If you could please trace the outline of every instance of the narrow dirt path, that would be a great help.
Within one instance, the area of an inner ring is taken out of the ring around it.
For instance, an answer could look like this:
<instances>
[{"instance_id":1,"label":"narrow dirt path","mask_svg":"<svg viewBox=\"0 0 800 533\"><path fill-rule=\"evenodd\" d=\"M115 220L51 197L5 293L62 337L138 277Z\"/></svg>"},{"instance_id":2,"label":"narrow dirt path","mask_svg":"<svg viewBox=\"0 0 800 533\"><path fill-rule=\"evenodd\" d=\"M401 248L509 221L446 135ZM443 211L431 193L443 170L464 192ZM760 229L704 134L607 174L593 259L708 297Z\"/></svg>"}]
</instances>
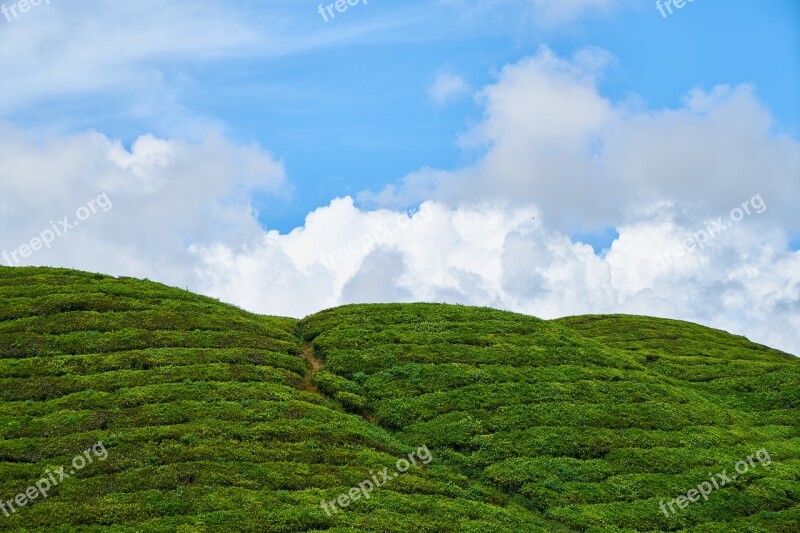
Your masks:
<instances>
[{"instance_id":1,"label":"narrow dirt path","mask_svg":"<svg viewBox=\"0 0 800 533\"><path fill-rule=\"evenodd\" d=\"M301 349L301 358L305 361L306 371L305 380L302 389L308 392L319 392L318 388L313 381L314 376L324 367L323 362L314 355L313 346L308 342L304 342Z\"/></svg>"}]
</instances>

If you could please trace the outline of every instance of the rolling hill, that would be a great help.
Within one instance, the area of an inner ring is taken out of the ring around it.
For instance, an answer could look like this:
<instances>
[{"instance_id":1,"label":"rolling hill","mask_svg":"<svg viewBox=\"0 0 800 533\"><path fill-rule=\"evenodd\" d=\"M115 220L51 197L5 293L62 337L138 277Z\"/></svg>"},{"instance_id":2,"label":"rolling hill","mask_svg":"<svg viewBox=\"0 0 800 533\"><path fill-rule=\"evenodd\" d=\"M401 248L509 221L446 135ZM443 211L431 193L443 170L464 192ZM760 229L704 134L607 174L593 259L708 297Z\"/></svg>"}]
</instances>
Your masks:
<instances>
[{"instance_id":1,"label":"rolling hill","mask_svg":"<svg viewBox=\"0 0 800 533\"><path fill-rule=\"evenodd\" d=\"M298 319L258 316L208 298L147 281L56 269L0 267L0 503L0 530L51 531L509 531L797 531L800 520L800 360L727 333L684 322L633 316L583 316L550 321L495 310L433 304L350 305ZM65 465L67 477L51 484L47 497L24 497L30 487ZM711 480L715 486L694 503L676 499ZM90 455L100 442L107 456Z\"/></svg>"}]
</instances>

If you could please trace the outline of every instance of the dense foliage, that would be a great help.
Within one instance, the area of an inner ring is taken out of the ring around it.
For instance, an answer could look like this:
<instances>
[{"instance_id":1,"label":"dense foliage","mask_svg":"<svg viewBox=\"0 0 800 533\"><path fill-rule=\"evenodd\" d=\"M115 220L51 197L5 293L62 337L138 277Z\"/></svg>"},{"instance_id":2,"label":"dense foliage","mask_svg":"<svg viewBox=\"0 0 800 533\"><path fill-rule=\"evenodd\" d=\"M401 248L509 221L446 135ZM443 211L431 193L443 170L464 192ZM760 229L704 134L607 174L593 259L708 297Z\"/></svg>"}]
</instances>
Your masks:
<instances>
[{"instance_id":1,"label":"dense foliage","mask_svg":"<svg viewBox=\"0 0 800 533\"><path fill-rule=\"evenodd\" d=\"M8 501L97 441L106 444L108 460L94 463L9 517L0 514L0 530L54 531L582 531L599 530L795 531L800 519L800 367L794 357L750 343L744 339L691 324L639 317L581 317L550 321L486 309L427 304L346 306L299 320L254 315L216 301L151 282L54 269L0 269L0 499ZM659 508L659 500L670 500L760 448L768 449L772 461L668 519ZM328 515L319 503L341 495L423 444L431 449L433 461L410 470L341 511Z\"/></svg>"},{"instance_id":2,"label":"dense foliage","mask_svg":"<svg viewBox=\"0 0 800 533\"><path fill-rule=\"evenodd\" d=\"M632 531L695 529L699 531L799 531L800 519L800 367L794 357L709 328L670 320L626 316L582 317L549 321L487 309L422 304L347 306L311 316L301 323L301 330L325 365L321 375L331 397L343 390L357 398L358 411L407 442L424 441L439 450L440 457L464 475L504 491L515 502L575 530ZM764 447L771 455L771 466L753 468L734 483L669 517L658 505L685 493L715 473L733 469L736 462Z\"/></svg>"}]
</instances>

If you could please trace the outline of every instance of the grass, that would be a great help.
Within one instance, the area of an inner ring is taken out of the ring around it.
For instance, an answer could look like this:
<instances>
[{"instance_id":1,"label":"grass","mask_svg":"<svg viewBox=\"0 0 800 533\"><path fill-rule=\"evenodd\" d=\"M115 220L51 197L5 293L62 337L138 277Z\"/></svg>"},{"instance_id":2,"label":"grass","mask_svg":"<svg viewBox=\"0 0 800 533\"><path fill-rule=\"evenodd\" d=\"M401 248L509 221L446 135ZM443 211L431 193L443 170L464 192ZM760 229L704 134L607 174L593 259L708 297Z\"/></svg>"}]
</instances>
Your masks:
<instances>
[{"instance_id":1,"label":"grass","mask_svg":"<svg viewBox=\"0 0 800 533\"><path fill-rule=\"evenodd\" d=\"M800 518L800 366L792 356L716 330L678 321L628 316L588 316L549 321L494 310L430 304L344 306L299 320L254 315L210 299L147 281L54 269L1 267L0 272L0 499L8 501L38 480L49 467L68 465L74 456L101 440L109 451L108 459L91 465L9 518L0 514L0 530L55 531L527 531L795 531ZM425 444L435 459L423 467L412 469L331 517L319 505L336 497ZM751 469L744 476L668 519L658 507L764 447L773 463Z\"/></svg>"}]
</instances>

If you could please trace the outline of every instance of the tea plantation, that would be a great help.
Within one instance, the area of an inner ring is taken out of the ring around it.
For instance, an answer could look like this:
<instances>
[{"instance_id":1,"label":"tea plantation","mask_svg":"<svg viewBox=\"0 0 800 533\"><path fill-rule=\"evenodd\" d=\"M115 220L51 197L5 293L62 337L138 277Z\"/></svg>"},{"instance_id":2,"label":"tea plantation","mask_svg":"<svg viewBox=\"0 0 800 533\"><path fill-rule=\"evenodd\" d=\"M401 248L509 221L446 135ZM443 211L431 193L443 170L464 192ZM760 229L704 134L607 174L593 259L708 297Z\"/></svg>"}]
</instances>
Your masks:
<instances>
[{"instance_id":1,"label":"tea plantation","mask_svg":"<svg viewBox=\"0 0 800 533\"><path fill-rule=\"evenodd\" d=\"M109 454L59 483L47 495L0 516L0 531L323 531L336 532L701 531L796 532L800 523L800 362L792 356L719 331L677 321L627 316L588 316L549 321L494 310L435 304L353 305L325 311L301 320L253 315L217 301L147 281L55 269L0 267L0 501L7 502L99 441ZM369 495L331 513L321 507L363 482L425 444L433 459L396 476ZM759 450L768 451L771 462L751 465L746 474L668 517L660 507Z\"/></svg>"}]
</instances>

